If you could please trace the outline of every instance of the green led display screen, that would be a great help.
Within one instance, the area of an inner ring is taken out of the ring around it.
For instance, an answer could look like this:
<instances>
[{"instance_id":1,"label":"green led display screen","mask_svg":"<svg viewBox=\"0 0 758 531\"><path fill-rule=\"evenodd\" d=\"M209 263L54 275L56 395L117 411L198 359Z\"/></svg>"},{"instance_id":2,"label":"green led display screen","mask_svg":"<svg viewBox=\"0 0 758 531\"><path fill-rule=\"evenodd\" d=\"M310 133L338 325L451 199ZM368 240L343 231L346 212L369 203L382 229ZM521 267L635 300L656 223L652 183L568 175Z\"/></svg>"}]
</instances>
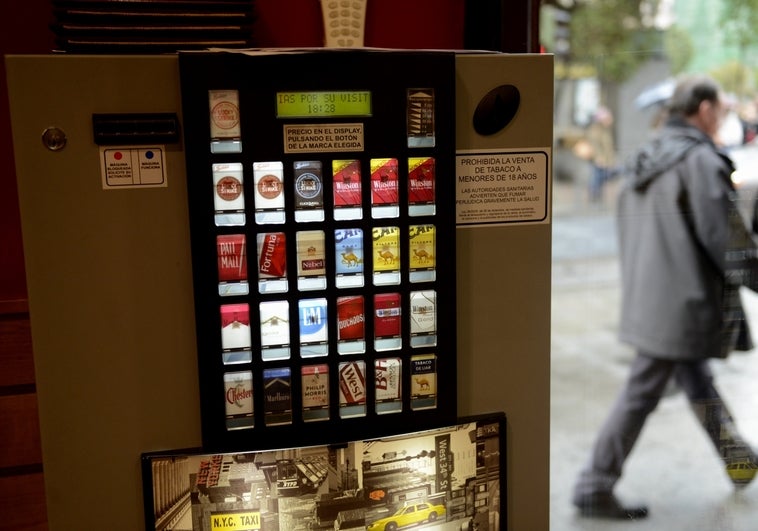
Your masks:
<instances>
[{"instance_id":1,"label":"green led display screen","mask_svg":"<svg viewBox=\"0 0 758 531\"><path fill-rule=\"evenodd\" d=\"M307 92L276 92L278 118L333 117L364 117L371 116L371 91L309 91Z\"/></svg>"}]
</instances>

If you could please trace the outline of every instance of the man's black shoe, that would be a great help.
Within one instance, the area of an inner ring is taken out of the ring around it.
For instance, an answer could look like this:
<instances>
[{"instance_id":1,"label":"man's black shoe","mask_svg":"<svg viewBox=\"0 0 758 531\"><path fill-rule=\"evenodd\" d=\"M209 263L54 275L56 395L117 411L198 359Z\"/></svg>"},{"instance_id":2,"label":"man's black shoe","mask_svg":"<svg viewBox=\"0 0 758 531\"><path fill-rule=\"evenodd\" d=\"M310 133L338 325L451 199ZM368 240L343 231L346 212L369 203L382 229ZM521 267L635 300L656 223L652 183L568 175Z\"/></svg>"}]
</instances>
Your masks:
<instances>
[{"instance_id":1,"label":"man's black shoe","mask_svg":"<svg viewBox=\"0 0 758 531\"><path fill-rule=\"evenodd\" d=\"M626 519L633 520L645 518L648 514L648 508L645 506L625 506L620 503L613 494L597 494L588 497L575 504L579 509L580 515L584 517L615 519Z\"/></svg>"}]
</instances>

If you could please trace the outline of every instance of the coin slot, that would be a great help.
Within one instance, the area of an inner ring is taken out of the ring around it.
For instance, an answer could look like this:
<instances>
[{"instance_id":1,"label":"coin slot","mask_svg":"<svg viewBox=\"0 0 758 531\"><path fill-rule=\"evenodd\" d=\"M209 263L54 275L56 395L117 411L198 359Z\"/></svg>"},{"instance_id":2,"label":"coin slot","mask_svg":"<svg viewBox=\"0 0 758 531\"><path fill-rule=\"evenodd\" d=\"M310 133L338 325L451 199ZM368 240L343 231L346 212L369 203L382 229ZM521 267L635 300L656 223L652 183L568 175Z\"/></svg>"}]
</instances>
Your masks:
<instances>
[{"instance_id":1,"label":"coin slot","mask_svg":"<svg viewBox=\"0 0 758 531\"><path fill-rule=\"evenodd\" d=\"M520 102L520 92L514 85L506 84L497 87L493 89L484 96L478 104L473 117L473 125L476 132L482 135L487 136L497 133L506 127L514 118L519 108Z\"/></svg>"}]
</instances>

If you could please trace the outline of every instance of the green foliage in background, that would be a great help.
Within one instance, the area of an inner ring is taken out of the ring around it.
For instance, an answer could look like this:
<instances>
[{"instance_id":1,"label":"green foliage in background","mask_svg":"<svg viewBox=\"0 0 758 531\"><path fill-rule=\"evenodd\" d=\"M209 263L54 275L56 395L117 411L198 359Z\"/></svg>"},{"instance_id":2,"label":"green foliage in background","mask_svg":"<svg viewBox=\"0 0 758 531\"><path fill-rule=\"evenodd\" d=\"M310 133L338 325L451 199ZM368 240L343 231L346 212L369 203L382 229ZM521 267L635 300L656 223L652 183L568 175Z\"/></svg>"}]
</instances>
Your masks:
<instances>
[{"instance_id":1,"label":"green foliage in background","mask_svg":"<svg viewBox=\"0 0 758 531\"><path fill-rule=\"evenodd\" d=\"M738 47L743 60L747 49L758 44L758 0L722 0L722 8L720 20L722 26L725 30L726 39L730 42Z\"/></svg>"},{"instance_id":2,"label":"green foliage in background","mask_svg":"<svg viewBox=\"0 0 758 531\"><path fill-rule=\"evenodd\" d=\"M643 61L647 61L655 50L651 33L643 28L639 10L639 0L606 0L601 2L588 2L578 7L572 17L572 27L571 44L575 59L582 62L594 64L599 78L604 81L621 82L631 76Z\"/></svg>"},{"instance_id":3,"label":"green foliage in background","mask_svg":"<svg viewBox=\"0 0 758 531\"><path fill-rule=\"evenodd\" d=\"M694 46L691 37L687 31L674 25L668 28L665 32L663 37L665 54L668 58L672 74L676 75L684 72L691 60L694 54Z\"/></svg>"},{"instance_id":4,"label":"green foliage in background","mask_svg":"<svg viewBox=\"0 0 758 531\"><path fill-rule=\"evenodd\" d=\"M720 67L709 72L709 73L721 86L724 91L739 97L744 97L753 93L752 84L752 74L748 68L742 63L738 61L730 61Z\"/></svg>"},{"instance_id":5,"label":"green foliage in background","mask_svg":"<svg viewBox=\"0 0 758 531\"><path fill-rule=\"evenodd\" d=\"M662 54L662 45L653 26L653 15L657 12L659 0L543 0L542 5L564 10L570 14L570 53L562 58L565 62L584 64L593 67L598 78L603 81L616 82L623 81L632 75L641 64L654 54Z\"/></svg>"}]
</instances>

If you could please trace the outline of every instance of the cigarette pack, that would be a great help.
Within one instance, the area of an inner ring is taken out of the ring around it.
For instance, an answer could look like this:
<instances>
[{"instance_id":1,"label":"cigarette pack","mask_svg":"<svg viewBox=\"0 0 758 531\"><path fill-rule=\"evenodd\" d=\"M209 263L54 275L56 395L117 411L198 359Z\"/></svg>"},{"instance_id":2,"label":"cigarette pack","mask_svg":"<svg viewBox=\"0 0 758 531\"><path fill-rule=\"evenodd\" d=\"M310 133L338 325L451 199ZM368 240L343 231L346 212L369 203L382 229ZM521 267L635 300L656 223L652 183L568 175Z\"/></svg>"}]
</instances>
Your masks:
<instances>
[{"instance_id":1,"label":"cigarette pack","mask_svg":"<svg viewBox=\"0 0 758 531\"><path fill-rule=\"evenodd\" d=\"M316 299L302 299L298 301L299 319L300 355L304 358L320 356L326 356L328 352L327 302L325 298L318 298Z\"/></svg>"},{"instance_id":2,"label":"cigarette pack","mask_svg":"<svg viewBox=\"0 0 758 531\"><path fill-rule=\"evenodd\" d=\"M437 344L437 325L436 294L436 290L424 290L410 292L410 332L411 336L410 341L411 347L417 348L427 346L433 346Z\"/></svg>"},{"instance_id":3,"label":"cigarette pack","mask_svg":"<svg viewBox=\"0 0 758 531\"><path fill-rule=\"evenodd\" d=\"M397 159L393 158L378 158L370 160L371 178L370 177L371 192L372 218L383 218L398 217L399 213L399 196L398 163Z\"/></svg>"},{"instance_id":4,"label":"cigarette pack","mask_svg":"<svg viewBox=\"0 0 758 531\"><path fill-rule=\"evenodd\" d=\"M241 163L230 163L228 164L212 164L212 170L214 189L214 205L215 213L214 218L216 226L237 226L246 224L244 188L243 168Z\"/></svg>"},{"instance_id":5,"label":"cigarette pack","mask_svg":"<svg viewBox=\"0 0 758 531\"><path fill-rule=\"evenodd\" d=\"M430 282L436 280L436 251L435 238L436 230L434 225L430 224L414 225L409 226L409 281L414 283L417 282Z\"/></svg>"},{"instance_id":6,"label":"cigarette pack","mask_svg":"<svg viewBox=\"0 0 758 531\"><path fill-rule=\"evenodd\" d=\"M361 166L359 160L332 160L334 211L334 220L362 219L362 195Z\"/></svg>"},{"instance_id":7,"label":"cigarette pack","mask_svg":"<svg viewBox=\"0 0 758 531\"><path fill-rule=\"evenodd\" d=\"M338 288L361 287L364 285L364 261L363 230L359 228L348 228L334 230L335 254L335 271L336 275L335 284Z\"/></svg>"},{"instance_id":8,"label":"cigarette pack","mask_svg":"<svg viewBox=\"0 0 758 531\"><path fill-rule=\"evenodd\" d=\"M361 353L365 352L365 318L364 299L362 295L338 297L337 301L338 352L341 354L348 354Z\"/></svg>"},{"instance_id":9,"label":"cigarette pack","mask_svg":"<svg viewBox=\"0 0 758 531\"><path fill-rule=\"evenodd\" d=\"M407 93L407 144L409 148L434 147L436 142L435 133L435 112L434 114L435 100L434 89L428 88L409 89Z\"/></svg>"},{"instance_id":10,"label":"cigarette pack","mask_svg":"<svg viewBox=\"0 0 758 531\"><path fill-rule=\"evenodd\" d=\"M437 360L435 354L426 354L420 355L412 356L410 361L411 383L411 409L415 410L430 409L436 407L437 385L436 375L437 371L436 366Z\"/></svg>"},{"instance_id":11,"label":"cigarette pack","mask_svg":"<svg viewBox=\"0 0 758 531\"><path fill-rule=\"evenodd\" d=\"M237 90L209 90L209 100L210 132L210 149L212 153L238 153L242 152L239 101L239 94Z\"/></svg>"},{"instance_id":12,"label":"cigarette pack","mask_svg":"<svg viewBox=\"0 0 758 531\"><path fill-rule=\"evenodd\" d=\"M374 339L375 347L376 351L393 350L400 349L402 344L401 331L401 298L399 293L380 293L374 295Z\"/></svg>"},{"instance_id":13,"label":"cigarette pack","mask_svg":"<svg viewBox=\"0 0 758 531\"><path fill-rule=\"evenodd\" d=\"M294 171L294 192L295 220L299 222L311 222L324 220L324 210L323 187L322 165L320 161L297 161L293 163Z\"/></svg>"},{"instance_id":14,"label":"cigarette pack","mask_svg":"<svg viewBox=\"0 0 758 531\"><path fill-rule=\"evenodd\" d=\"M210 119L210 131L211 139L215 140L228 139L239 139L241 136L240 125L239 96L237 90L209 90L209 97Z\"/></svg>"},{"instance_id":15,"label":"cigarette pack","mask_svg":"<svg viewBox=\"0 0 758 531\"><path fill-rule=\"evenodd\" d=\"M323 230L314 230L312 231L300 231L296 233L297 267L298 265L298 289L303 290L324 289L326 286L326 264L325 235Z\"/></svg>"},{"instance_id":16,"label":"cigarette pack","mask_svg":"<svg viewBox=\"0 0 758 531\"><path fill-rule=\"evenodd\" d=\"M324 364L310 365L301 367L302 395L302 405L303 421L308 422L325 420L329 420L329 378L328 365Z\"/></svg>"},{"instance_id":17,"label":"cigarette pack","mask_svg":"<svg viewBox=\"0 0 758 531\"><path fill-rule=\"evenodd\" d=\"M415 216L435 215L436 211L436 184L435 159L431 157L410 157L408 160L408 215Z\"/></svg>"},{"instance_id":18,"label":"cigarette pack","mask_svg":"<svg viewBox=\"0 0 758 531\"><path fill-rule=\"evenodd\" d=\"M239 371L237 372L229 372L224 374L226 424L227 430L233 430L250 428L254 427L253 406L253 380L251 371Z\"/></svg>"},{"instance_id":19,"label":"cigarette pack","mask_svg":"<svg viewBox=\"0 0 758 531\"><path fill-rule=\"evenodd\" d=\"M260 327L260 339L263 359L267 361L282 359L288 359L290 356L290 349L289 302L285 300L278 300L276 301L264 301L259 303Z\"/></svg>"},{"instance_id":20,"label":"cigarette pack","mask_svg":"<svg viewBox=\"0 0 758 531\"><path fill-rule=\"evenodd\" d=\"M400 284L401 279L400 272L400 231L399 227L389 226L391 227L372 227L372 234L373 256L373 284L378 286L385 285L395 285Z\"/></svg>"},{"instance_id":21,"label":"cigarette pack","mask_svg":"<svg viewBox=\"0 0 758 531\"><path fill-rule=\"evenodd\" d=\"M292 420L292 416L291 373L289 367L266 369L263 372L263 381L264 391L263 395L264 403L264 422L268 426L291 424Z\"/></svg>"},{"instance_id":22,"label":"cigarette pack","mask_svg":"<svg viewBox=\"0 0 758 531\"><path fill-rule=\"evenodd\" d=\"M286 251L286 234L282 232L275 232L271 233L260 233L256 236L257 244L258 270L258 284L260 293L276 293L288 291Z\"/></svg>"},{"instance_id":23,"label":"cigarette pack","mask_svg":"<svg viewBox=\"0 0 758 531\"><path fill-rule=\"evenodd\" d=\"M251 341L249 306L246 302L238 304L225 304L220 307L221 319L221 337L222 349L226 350L235 349L251 349Z\"/></svg>"},{"instance_id":24,"label":"cigarette pack","mask_svg":"<svg viewBox=\"0 0 758 531\"><path fill-rule=\"evenodd\" d=\"M257 224L280 224L285 222L285 200L283 180L283 164L279 161L272 161L268 162L253 162L255 218Z\"/></svg>"},{"instance_id":25,"label":"cigarette pack","mask_svg":"<svg viewBox=\"0 0 758 531\"><path fill-rule=\"evenodd\" d=\"M365 373L366 369L365 362L359 360L357 361L343 362L339 364L338 370L339 374L339 394L340 416L344 418L359 416L364 416L366 412L366 382Z\"/></svg>"},{"instance_id":26,"label":"cigarette pack","mask_svg":"<svg viewBox=\"0 0 758 531\"><path fill-rule=\"evenodd\" d=\"M402 410L402 361L398 358L383 358L375 360L375 389L376 411L379 414L398 412Z\"/></svg>"},{"instance_id":27,"label":"cigarette pack","mask_svg":"<svg viewBox=\"0 0 758 531\"><path fill-rule=\"evenodd\" d=\"M249 294L248 282L246 236L243 234L217 235L217 254L219 285L219 296L245 295Z\"/></svg>"}]
</instances>

